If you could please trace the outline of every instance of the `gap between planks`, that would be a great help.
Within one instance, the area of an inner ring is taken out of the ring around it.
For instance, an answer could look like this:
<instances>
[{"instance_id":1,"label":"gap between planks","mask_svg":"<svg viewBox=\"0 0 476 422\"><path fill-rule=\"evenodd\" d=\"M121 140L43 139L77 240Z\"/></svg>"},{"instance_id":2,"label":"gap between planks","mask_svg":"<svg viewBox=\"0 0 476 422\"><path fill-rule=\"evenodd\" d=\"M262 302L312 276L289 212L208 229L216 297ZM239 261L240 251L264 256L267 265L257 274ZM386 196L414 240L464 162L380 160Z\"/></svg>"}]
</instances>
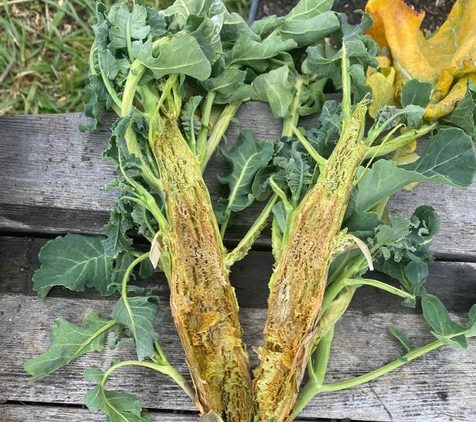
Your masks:
<instances>
[{"instance_id":1,"label":"gap between planks","mask_svg":"<svg viewBox=\"0 0 476 422\"><path fill-rule=\"evenodd\" d=\"M38 255L40 249L47 240L39 238L17 237L0 237L0 292L17 293L23 293L27 295L34 295L32 288L32 279L33 271L39 266ZM430 264L430 274L427 285L428 291L437 295L449 309L455 312L466 312L476 301L476 264L461 262L437 262ZM247 257L233 266L231 272L231 281L234 287L241 307L258 308L265 308L268 294L267 284L272 272L274 258L270 252L262 251L250 251ZM402 313L407 312L407 308L403 307L399 298L373 288L363 287L358 291L350 309L366 311L370 302L372 312L383 312ZM157 294L163 300L167 301L169 292L167 284L162 274L158 273L148 281L135 281L153 294ZM99 296L92 288L83 293L74 293L62 288L55 288L51 294L57 296L76 298L80 300L87 298L93 299ZM388 282L389 279L377 274L369 273L370 277L381 278Z\"/></svg>"}]
</instances>

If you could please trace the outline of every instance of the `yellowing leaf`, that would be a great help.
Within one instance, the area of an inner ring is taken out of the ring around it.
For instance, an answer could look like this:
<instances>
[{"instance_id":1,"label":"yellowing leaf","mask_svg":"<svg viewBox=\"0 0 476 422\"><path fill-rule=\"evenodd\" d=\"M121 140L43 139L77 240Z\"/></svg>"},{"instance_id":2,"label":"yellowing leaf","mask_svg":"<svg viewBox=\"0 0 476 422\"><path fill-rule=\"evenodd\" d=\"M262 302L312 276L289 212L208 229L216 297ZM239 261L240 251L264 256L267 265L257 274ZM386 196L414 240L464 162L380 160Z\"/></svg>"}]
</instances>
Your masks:
<instances>
[{"instance_id":1,"label":"yellowing leaf","mask_svg":"<svg viewBox=\"0 0 476 422\"><path fill-rule=\"evenodd\" d=\"M370 87L372 91L372 101L369 107L369 113L372 118L376 118L378 111L386 105L395 105L394 94L395 70L390 67L378 70L370 67L367 73L367 83Z\"/></svg>"},{"instance_id":2,"label":"yellowing leaf","mask_svg":"<svg viewBox=\"0 0 476 422\"><path fill-rule=\"evenodd\" d=\"M476 0L457 0L446 21L432 36L426 38L420 27L424 17L424 12L416 12L402 0L369 0L365 10L373 20L373 24L368 32L381 46L389 49L396 73L396 91L400 90L405 81L412 79L416 79L423 82L430 82L436 85L431 102L425 114L425 118L438 118L451 112L457 102L462 99L466 91L467 78L476 78Z\"/></svg>"},{"instance_id":3,"label":"yellowing leaf","mask_svg":"<svg viewBox=\"0 0 476 422\"><path fill-rule=\"evenodd\" d=\"M476 73L467 78L459 79L446 96L442 100L437 103L433 104L429 104L425 109L424 118L430 120L437 119L446 115L450 113L454 108L457 102L458 102L465 96L467 89L468 80L471 79L473 83L476 83Z\"/></svg>"}]
</instances>

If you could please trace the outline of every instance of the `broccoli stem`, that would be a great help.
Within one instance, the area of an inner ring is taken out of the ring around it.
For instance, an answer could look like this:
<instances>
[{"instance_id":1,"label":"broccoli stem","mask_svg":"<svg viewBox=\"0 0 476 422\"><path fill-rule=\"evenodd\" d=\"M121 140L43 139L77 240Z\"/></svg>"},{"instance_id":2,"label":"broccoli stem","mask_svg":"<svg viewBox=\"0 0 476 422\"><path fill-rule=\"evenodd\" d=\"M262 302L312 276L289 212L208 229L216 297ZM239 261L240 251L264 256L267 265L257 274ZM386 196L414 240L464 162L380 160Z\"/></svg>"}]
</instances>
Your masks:
<instances>
[{"instance_id":1,"label":"broccoli stem","mask_svg":"<svg viewBox=\"0 0 476 422\"><path fill-rule=\"evenodd\" d=\"M344 120L341 137L333 153L326 163L316 184L308 193L291 217L290 231L284 242L281 255L270 282L270 295L268 301L268 316L264 331L264 343L259 353L261 363L255 373L254 387L258 403L259 420L287 421L291 415L306 366L315 344L312 340L315 334L317 321L321 308L334 246L340 233L342 223L353 186L356 170L367 153L368 147L362 138L365 124L366 107L359 103L350 117Z\"/></svg>"},{"instance_id":2,"label":"broccoli stem","mask_svg":"<svg viewBox=\"0 0 476 422\"><path fill-rule=\"evenodd\" d=\"M161 122L161 130L153 135L154 146L153 150L160 172L160 179L165 195L165 204L168 226L161 234L161 243L169 262L167 271L171 293L171 311L184 349L191 374L203 412L213 411L229 422L252 422L254 415L254 408L248 357L238 317L238 307L234 291L229 281L225 250L214 215L209 194L203 179L199 161L188 146L172 116L164 115Z\"/></svg>"}]
</instances>

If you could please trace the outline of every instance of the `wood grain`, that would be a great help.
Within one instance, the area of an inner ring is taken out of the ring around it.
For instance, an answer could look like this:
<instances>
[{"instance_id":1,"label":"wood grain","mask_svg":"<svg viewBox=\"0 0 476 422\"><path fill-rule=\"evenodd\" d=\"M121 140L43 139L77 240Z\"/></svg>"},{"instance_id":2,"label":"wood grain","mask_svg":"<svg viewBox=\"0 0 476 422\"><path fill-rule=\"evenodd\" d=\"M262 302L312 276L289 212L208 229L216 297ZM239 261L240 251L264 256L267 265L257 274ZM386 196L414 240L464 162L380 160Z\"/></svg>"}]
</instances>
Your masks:
<instances>
[{"instance_id":1,"label":"wood grain","mask_svg":"<svg viewBox=\"0 0 476 422\"><path fill-rule=\"evenodd\" d=\"M0 408L1 422L36 422L40 421L55 422L104 422L105 418L102 414L90 412L87 408L43 405L19 404L2 404ZM151 413L153 422L196 422L198 418L194 415L178 414L163 412L152 411Z\"/></svg>"},{"instance_id":2,"label":"wood grain","mask_svg":"<svg viewBox=\"0 0 476 422\"><path fill-rule=\"evenodd\" d=\"M0 413L2 422L38 422L38 420L52 422L104 422L104 415L97 413L91 413L88 409L81 407L45 405L24 403L20 404L0 404ZM198 418L196 414L171 413L166 411L158 411L154 409L147 409L154 422L197 422ZM318 419L312 418L316 422L325 420ZM298 418L295 422L303 421L303 419ZM329 421L326 418L325 422Z\"/></svg>"},{"instance_id":3,"label":"wood grain","mask_svg":"<svg viewBox=\"0 0 476 422\"><path fill-rule=\"evenodd\" d=\"M0 230L5 232L50 233L80 232L99 233L117 196L112 192L105 192L102 187L114 176L111 166L101 158L109 135L107 125L111 124L113 117L106 118L106 127L93 134L81 133L78 128L80 123L85 123L85 117L79 113L70 114L31 116L0 116L1 143L0 148L0 166L3 176L3 182L0 187ZM429 184L417 186L414 192L397 195L390 205L398 214L409 215L420 203L434 206L442 217L442 233L435 239L434 249L437 256L476 261L476 225L475 221L476 197L476 186L463 190ZM266 106L260 103L247 103L240 110L237 123L227 133L227 148L232 147L241 128L252 128L259 139L275 139L280 133L280 125L272 116ZM233 229L228 234L228 241L237 241L256 217L261 204L254 204L249 210L236 216ZM215 176L224 172L224 159L217 154L211 162L206 173L206 180L213 198L218 198L223 192ZM269 246L269 234L265 233L259 244ZM312 125L312 118L303 123Z\"/></svg>"},{"instance_id":4,"label":"wood grain","mask_svg":"<svg viewBox=\"0 0 476 422\"><path fill-rule=\"evenodd\" d=\"M368 385L339 393L324 395L313 401L303 413L302 417L345 418L381 421L472 421L476 412L476 354L473 341L468 351L448 348L442 349ZM22 363L27 359L45 350L49 342L49 326L58 315L78 323L86 311L96 309L107 316L114 304L106 300L80 300L61 298L50 298L45 301L19 294L3 294L0 298L0 338L1 344L0 399L44 403L81 404L84 394L92 386L81 377L84 369L92 366L106 368L114 357L134 358L130 345L124 344L117 350L87 355L38 383L28 385L28 378L22 368ZM420 344L431 339L419 316L410 311L406 314L380 313L367 314L350 310L338 325L329 371L328 382L356 376L394 359L400 351L398 344L385 332L388 325L396 325L405 331L414 344ZM126 390L137 394L145 407L153 409L183 410L192 411L193 407L185 395L161 375L137 369L124 369L111 379L110 387ZM174 365L185 374L185 364L169 314L167 306L164 302L156 325L161 337L161 342ZM259 346L261 329L265 316L264 310L250 308L240 311L247 343L250 347L253 364L257 364L253 347Z\"/></svg>"},{"instance_id":5,"label":"wood grain","mask_svg":"<svg viewBox=\"0 0 476 422\"><path fill-rule=\"evenodd\" d=\"M26 237L0 236L0 293L21 293L34 296L31 280L33 272L39 266L38 257L39 250L48 239ZM430 276L427 283L427 289L440 297L448 308L454 312L466 312L476 301L476 263L435 261L430 266ZM265 308L268 294L267 284L273 269L274 260L270 252L262 251L251 251L247 257L232 268L231 279L241 308ZM402 313L407 311L398 298L373 288L363 287L357 294L352 304L352 309L364 312L385 312ZM158 273L148 281L136 281L150 293L157 294L163 301L168 301L169 292L167 284L162 274ZM59 287L53 290L49 295L57 297L98 299L97 293L91 289L81 293L74 293ZM390 281L382 275L371 274L372 277Z\"/></svg>"}]
</instances>

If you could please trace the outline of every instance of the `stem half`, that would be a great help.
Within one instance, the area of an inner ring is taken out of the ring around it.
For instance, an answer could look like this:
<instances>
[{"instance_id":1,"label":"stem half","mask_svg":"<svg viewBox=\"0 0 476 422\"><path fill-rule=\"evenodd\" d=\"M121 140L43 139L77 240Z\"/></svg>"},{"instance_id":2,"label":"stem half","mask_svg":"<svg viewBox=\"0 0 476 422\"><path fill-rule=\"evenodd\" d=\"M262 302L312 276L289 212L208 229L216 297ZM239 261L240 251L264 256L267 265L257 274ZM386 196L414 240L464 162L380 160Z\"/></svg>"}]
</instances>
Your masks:
<instances>
[{"instance_id":1,"label":"stem half","mask_svg":"<svg viewBox=\"0 0 476 422\"><path fill-rule=\"evenodd\" d=\"M264 345L259 351L260 365L255 372L254 388L258 404L259 421L289 421L308 360L313 350L318 318L325 289L334 246L339 235L343 219L353 186L354 175L368 148L362 141L366 111L366 107L360 104L349 118L345 120L341 137L333 153L327 162L316 184L308 193L292 216L291 230L284 246L282 254L273 274L270 284L270 295L268 301L268 317L264 330Z\"/></svg>"}]
</instances>

